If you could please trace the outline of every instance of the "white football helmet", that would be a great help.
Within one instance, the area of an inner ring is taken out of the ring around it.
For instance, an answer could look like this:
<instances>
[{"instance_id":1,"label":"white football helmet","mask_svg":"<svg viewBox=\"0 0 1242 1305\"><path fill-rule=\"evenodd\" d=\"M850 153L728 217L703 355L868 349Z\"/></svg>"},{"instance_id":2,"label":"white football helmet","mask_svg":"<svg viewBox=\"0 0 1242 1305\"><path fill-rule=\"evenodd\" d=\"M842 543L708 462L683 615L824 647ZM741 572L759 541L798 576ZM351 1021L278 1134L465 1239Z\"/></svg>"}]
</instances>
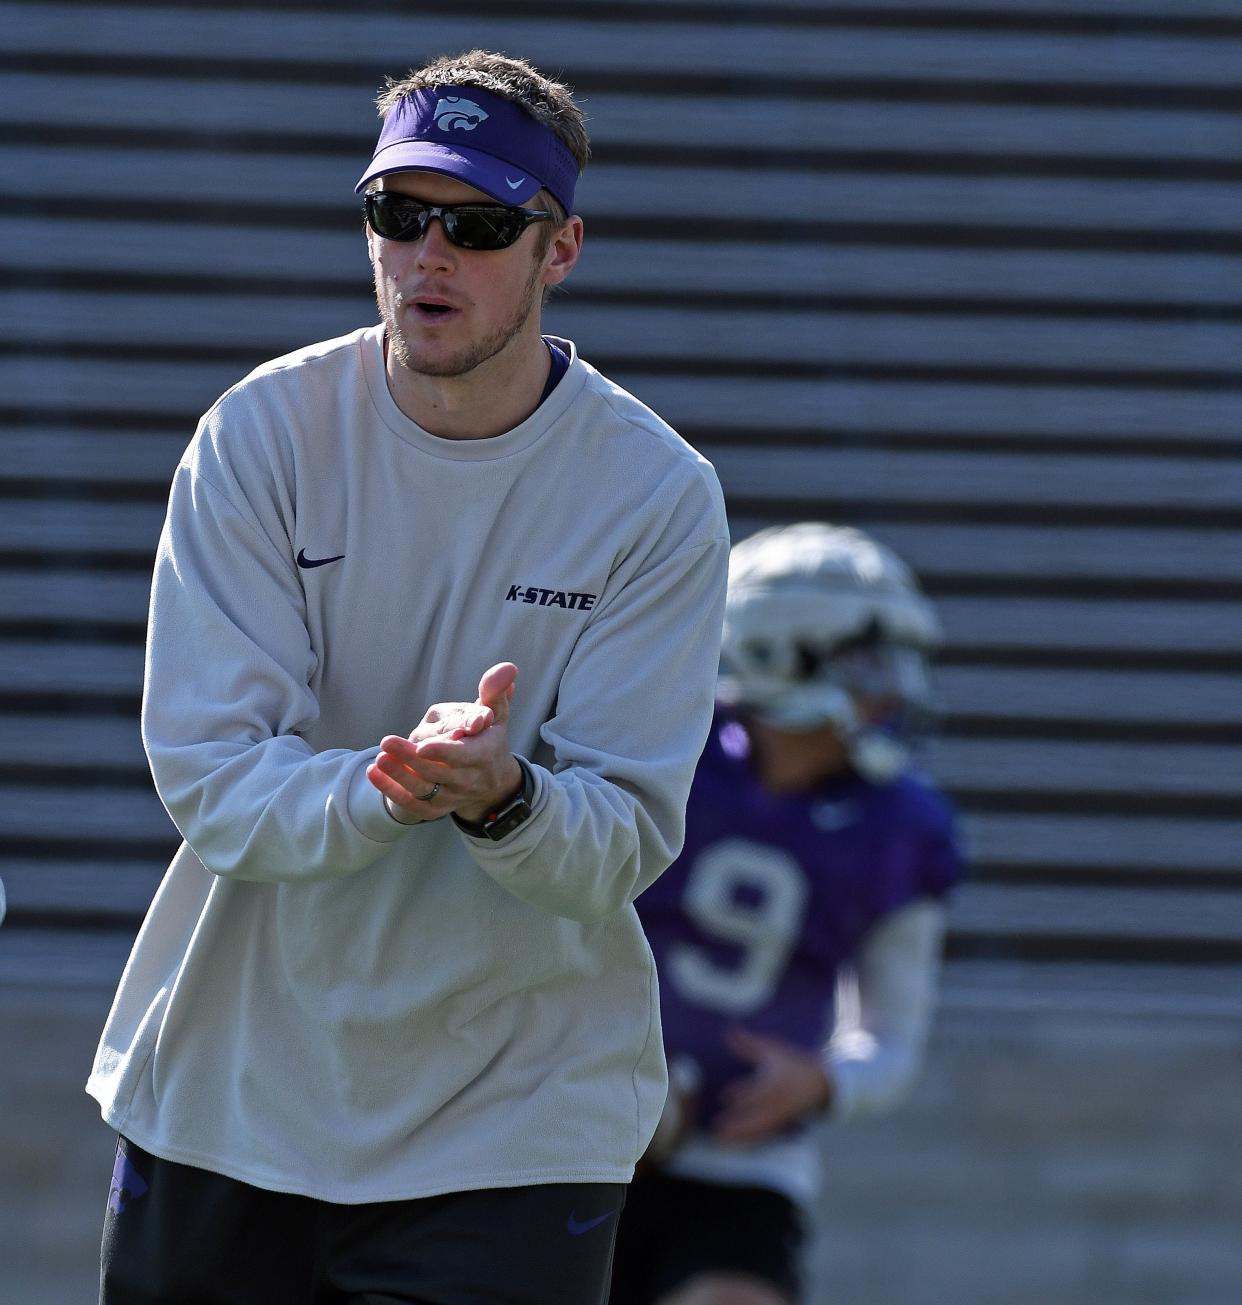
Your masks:
<instances>
[{"instance_id":1,"label":"white football helmet","mask_svg":"<svg viewBox=\"0 0 1242 1305\"><path fill-rule=\"evenodd\" d=\"M877 783L892 779L908 762L910 740L933 714L926 659L942 642L939 621L911 571L894 552L857 529L812 522L765 529L735 545L731 551L719 690L721 699L779 727L797 730L832 723L843 739L856 770ZM883 720L859 713L859 703L886 704Z\"/></svg>"}]
</instances>

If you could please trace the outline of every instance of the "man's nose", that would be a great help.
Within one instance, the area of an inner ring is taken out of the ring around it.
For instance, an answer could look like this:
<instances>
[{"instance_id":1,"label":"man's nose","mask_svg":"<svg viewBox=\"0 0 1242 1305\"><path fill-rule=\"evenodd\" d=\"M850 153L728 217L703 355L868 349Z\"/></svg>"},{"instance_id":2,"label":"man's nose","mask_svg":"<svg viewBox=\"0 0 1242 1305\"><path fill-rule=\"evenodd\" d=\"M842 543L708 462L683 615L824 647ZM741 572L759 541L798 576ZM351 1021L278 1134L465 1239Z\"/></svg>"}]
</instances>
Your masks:
<instances>
[{"instance_id":1,"label":"man's nose","mask_svg":"<svg viewBox=\"0 0 1242 1305\"><path fill-rule=\"evenodd\" d=\"M416 243L417 251L417 262L420 267L435 266L446 266L452 264L454 245L449 241L441 217L431 216L423 233Z\"/></svg>"}]
</instances>

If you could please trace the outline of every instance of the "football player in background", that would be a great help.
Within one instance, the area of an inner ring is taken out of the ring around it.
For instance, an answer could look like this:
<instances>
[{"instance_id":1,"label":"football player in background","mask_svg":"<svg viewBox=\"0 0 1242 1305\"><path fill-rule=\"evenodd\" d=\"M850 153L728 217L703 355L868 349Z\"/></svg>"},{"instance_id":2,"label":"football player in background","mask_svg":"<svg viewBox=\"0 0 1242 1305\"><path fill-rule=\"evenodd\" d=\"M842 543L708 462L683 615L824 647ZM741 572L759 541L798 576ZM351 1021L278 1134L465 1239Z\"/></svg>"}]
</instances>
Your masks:
<instances>
[{"instance_id":1,"label":"football player in background","mask_svg":"<svg viewBox=\"0 0 1242 1305\"><path fill-rule=\"evenodd\" d=\"M614 1268L613 1305L785 1305L797 1299L804 1212L818 1189L816 1120L841 1120L886 1110L901 1100L917 1073L933 1007L948 892L962 872L947 802L911 764L911 743L931 716L926 660L940 639L937 617L908 568L893 552L856 530L816 522L763 530L732 549L717 717L691 793L685 846L678 861L636 903L659 967L665 1044L673 1083L664 1118L626 1202Z\"/></svg>"}]
</instances>

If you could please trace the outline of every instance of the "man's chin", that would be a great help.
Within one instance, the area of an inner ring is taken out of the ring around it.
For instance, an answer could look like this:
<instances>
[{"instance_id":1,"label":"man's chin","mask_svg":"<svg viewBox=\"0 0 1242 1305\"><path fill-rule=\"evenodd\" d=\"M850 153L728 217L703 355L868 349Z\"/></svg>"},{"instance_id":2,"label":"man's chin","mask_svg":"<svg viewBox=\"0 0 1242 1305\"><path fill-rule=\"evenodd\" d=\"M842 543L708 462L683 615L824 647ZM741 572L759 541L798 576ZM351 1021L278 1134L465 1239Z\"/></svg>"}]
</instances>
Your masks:
<instances>
[{"instance_id":1,"label":"man's chin","mask_svg":"<svg viewBox=\"0 0 1242 1305\"><path fill-rule=\"evenodd\" d=\"M423 350L413 350L401 335L392 335L391 356L399 368L414 375L444 378L449 378L465 375L477 365L478 359L468 355L436 355Z\"/></svg>"}]
</instances>

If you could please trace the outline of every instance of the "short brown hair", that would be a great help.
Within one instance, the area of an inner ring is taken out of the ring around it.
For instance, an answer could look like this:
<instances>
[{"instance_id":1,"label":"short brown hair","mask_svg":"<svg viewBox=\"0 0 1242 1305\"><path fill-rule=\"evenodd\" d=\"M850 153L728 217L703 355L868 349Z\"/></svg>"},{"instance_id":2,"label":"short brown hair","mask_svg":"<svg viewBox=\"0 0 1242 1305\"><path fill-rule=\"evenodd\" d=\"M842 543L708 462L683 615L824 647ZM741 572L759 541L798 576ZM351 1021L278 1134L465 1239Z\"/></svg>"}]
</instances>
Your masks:
<instances>
[{"instance_id":1,"label":"short brown hair","mask_svg":"<svg viewBox=\"0 0 1242 1305\"><path fill-rule=\"evenodd\" d=\"M402 98L415 91L438 86L472 87L487 91L516 103L538 122L553 132L568 148L576 161L579 174L585 169L590 156L590 145L583 112L574 99L570 88L563 83L547 77L526 61L486 50L476 49L456 55L442 55L400 79L388 78L376 101L381 118L386 116Z\"/></svg>"}]
</instances>

